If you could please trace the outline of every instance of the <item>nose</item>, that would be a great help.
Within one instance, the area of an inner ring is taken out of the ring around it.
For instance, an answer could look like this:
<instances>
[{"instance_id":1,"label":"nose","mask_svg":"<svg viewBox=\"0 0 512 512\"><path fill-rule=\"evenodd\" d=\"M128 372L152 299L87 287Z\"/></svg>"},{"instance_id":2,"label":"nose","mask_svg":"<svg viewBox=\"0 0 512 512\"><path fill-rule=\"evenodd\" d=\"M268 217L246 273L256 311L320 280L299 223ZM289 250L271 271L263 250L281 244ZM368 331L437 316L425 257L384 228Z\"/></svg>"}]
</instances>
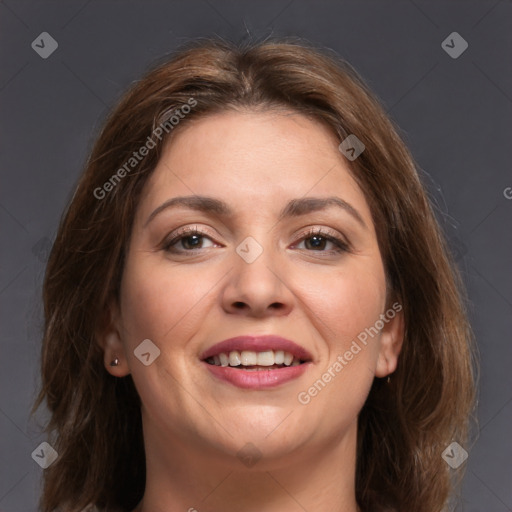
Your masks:
<instances>
[{"instance_id":1,"label":"nose","mask_svg":"<svg viewBox=\"0 0 512 512\"><path fill-rule=\"evenodd\" d=\"M255 317L276 316L287 316L293 308L294 295L290 288L285 268L277 263L278 259L268 250L264 250L255 261L249 262L245 260L236 253L233 257L233 266L227 277L227 281L222 291L222 307L228 313Z\"/></svg>"}]
</instances>

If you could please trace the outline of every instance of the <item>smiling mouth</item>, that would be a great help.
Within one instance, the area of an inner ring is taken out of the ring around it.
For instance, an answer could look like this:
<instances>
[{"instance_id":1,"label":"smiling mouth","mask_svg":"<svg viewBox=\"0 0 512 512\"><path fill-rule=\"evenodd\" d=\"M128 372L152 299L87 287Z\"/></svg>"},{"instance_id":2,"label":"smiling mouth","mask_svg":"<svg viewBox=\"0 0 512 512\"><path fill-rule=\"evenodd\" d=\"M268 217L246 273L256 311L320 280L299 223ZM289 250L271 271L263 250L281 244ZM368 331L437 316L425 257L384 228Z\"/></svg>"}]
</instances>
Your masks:
<instances>
[{"instance_id":1,"label":"smiling mouth","mask_svg":"<svg viewBox=\"0 0 512 512\"><path fill-rule=\"evenodd\" d=\"M280 350L267 350L259 352L253 351L239 351L235 350L228 353L223 352L207 358L205 362L214 366L230 367L236 369L248 371L254 371L275 370L292 366L298 366L305 363L306 361L299 359L289 352Z\"/></svg>"}]
</instances>

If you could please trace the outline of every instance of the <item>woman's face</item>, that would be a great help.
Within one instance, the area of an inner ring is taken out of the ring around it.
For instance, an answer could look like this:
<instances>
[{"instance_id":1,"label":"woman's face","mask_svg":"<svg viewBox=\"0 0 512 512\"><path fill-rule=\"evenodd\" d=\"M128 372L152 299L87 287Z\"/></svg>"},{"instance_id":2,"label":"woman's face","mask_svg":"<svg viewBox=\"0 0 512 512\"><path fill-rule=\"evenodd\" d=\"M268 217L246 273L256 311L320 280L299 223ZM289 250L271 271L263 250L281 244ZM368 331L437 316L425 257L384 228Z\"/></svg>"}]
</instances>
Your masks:
<instances>
[{"instance_id":1,"label":"woman's face","mask_svg":"<svg viewBox=\"0 0 512 512\"><path fill-rule=\"evenodd\" d=\"M333 137L325 127L296 113L227 112L200 119L177 131L147 183L137 210L122 280L120 306L114 309L114 326L106 337L106 361L121 355L121 365L107 369L117 377L131 373L141 398L145 434L182 447L190 446L221 458L254 451L263 463L315 452L356 433L357 419L375 376L382 377L394 371L401 341L401 314L387 315L385 274L369 207ZM294 343L255 338L215 347L221 341L240 336L256 336L276 335ZM161 207L171 200L185 197L191 201ZM288 366L291 355L302 363Z\"/></svg>"}]
</instances>

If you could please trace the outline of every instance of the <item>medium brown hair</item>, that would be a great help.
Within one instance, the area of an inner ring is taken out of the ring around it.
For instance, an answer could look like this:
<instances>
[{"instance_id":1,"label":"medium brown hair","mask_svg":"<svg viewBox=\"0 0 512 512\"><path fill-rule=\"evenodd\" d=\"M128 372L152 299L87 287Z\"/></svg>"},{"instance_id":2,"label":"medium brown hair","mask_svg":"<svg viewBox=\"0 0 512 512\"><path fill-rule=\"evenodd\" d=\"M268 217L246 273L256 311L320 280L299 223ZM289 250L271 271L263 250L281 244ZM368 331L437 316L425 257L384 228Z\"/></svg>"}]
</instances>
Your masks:
<instances>
[{"instance_id":1,"label":"medium brown hair","mask_svg":"<svg viewBox=\"0 0 512 512\"><path fill-rule=\"evenodd\" d=\"M472 338L465 311L462 283L417 172L415 164L392 122L357 73L345 62L328 52L293 39L238 46L221 40L209 39L194 42L168 58L131 87L109 116L93 148L74 195L62 219L47 265L43 291L45 322L42 352L42 387L33 411L45 401L52 416L45 430L60 457L45 471L41 510L77 512L92 503L100 509L131 511L141 499L145 488L145 460L139 398L130 375L118 379L106 372L97 338L105 325L109 302L118 299L124 261L135 213L144 185L157 163L164 145L176 131L194 119L229 109L287 109L324 123L340 142L353 133L365 144L365 151L348 165L369 203L385 268L390 296L404 306L405 340L391 383L376 378L358 420L356 498L363 511L437 512L442 509L455 483L441 453L453 440L466 447L475 391ZM198 103L142 160L100 199L94 195L152 134L162 115L191 101Z\"/></svg>"}]
</instances>

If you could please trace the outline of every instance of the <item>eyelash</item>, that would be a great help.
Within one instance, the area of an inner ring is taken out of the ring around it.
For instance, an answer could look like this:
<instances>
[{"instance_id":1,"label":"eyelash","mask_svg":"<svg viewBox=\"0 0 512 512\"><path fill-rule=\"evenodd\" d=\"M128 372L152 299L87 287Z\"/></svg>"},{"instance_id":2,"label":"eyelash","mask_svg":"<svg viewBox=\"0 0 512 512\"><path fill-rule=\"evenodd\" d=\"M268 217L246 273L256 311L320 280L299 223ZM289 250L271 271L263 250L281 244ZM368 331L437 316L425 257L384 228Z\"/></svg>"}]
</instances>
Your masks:
<instances>
[{"instance_id":1,"label":"eyelash","mask_svg":"<svg viewBox=\"0 0 512 512\"><path fill-rule=\"evenodd\" d=\"M347 252L350 250L349 244L342 239L321 228L313 228L303 233L302 232L296 243L315 237L320 237L332 243L336 246L336 249L328 251L307 251L310 252L317 252L329 254L337 254ZM212 238L204 231L196 227L194 228L188 227L181 229L168 240L163 243L162 249L170 253L181 253L194 252L194 250L180 250L176 251L171 250L172 246L178 242L194 235L200 235L201 237Z\"/></svg>"},{"instance_id":2,"label":"eyelash","mask_svg":"<svg viewBox=\"0 0 512 512\"><path fill-rule=\"evenodd\" d=\"M302 232L297 241L297 242L301 242L310 238L316 237L320 237L334 244L336 248L332 250L328 251L307 251L310 252L322 252L328 254L336 254L350 251L349 250L349 244L342 239L328 231L321 228L313 228L303 233Z\"/></svg>"}]
</instances>

